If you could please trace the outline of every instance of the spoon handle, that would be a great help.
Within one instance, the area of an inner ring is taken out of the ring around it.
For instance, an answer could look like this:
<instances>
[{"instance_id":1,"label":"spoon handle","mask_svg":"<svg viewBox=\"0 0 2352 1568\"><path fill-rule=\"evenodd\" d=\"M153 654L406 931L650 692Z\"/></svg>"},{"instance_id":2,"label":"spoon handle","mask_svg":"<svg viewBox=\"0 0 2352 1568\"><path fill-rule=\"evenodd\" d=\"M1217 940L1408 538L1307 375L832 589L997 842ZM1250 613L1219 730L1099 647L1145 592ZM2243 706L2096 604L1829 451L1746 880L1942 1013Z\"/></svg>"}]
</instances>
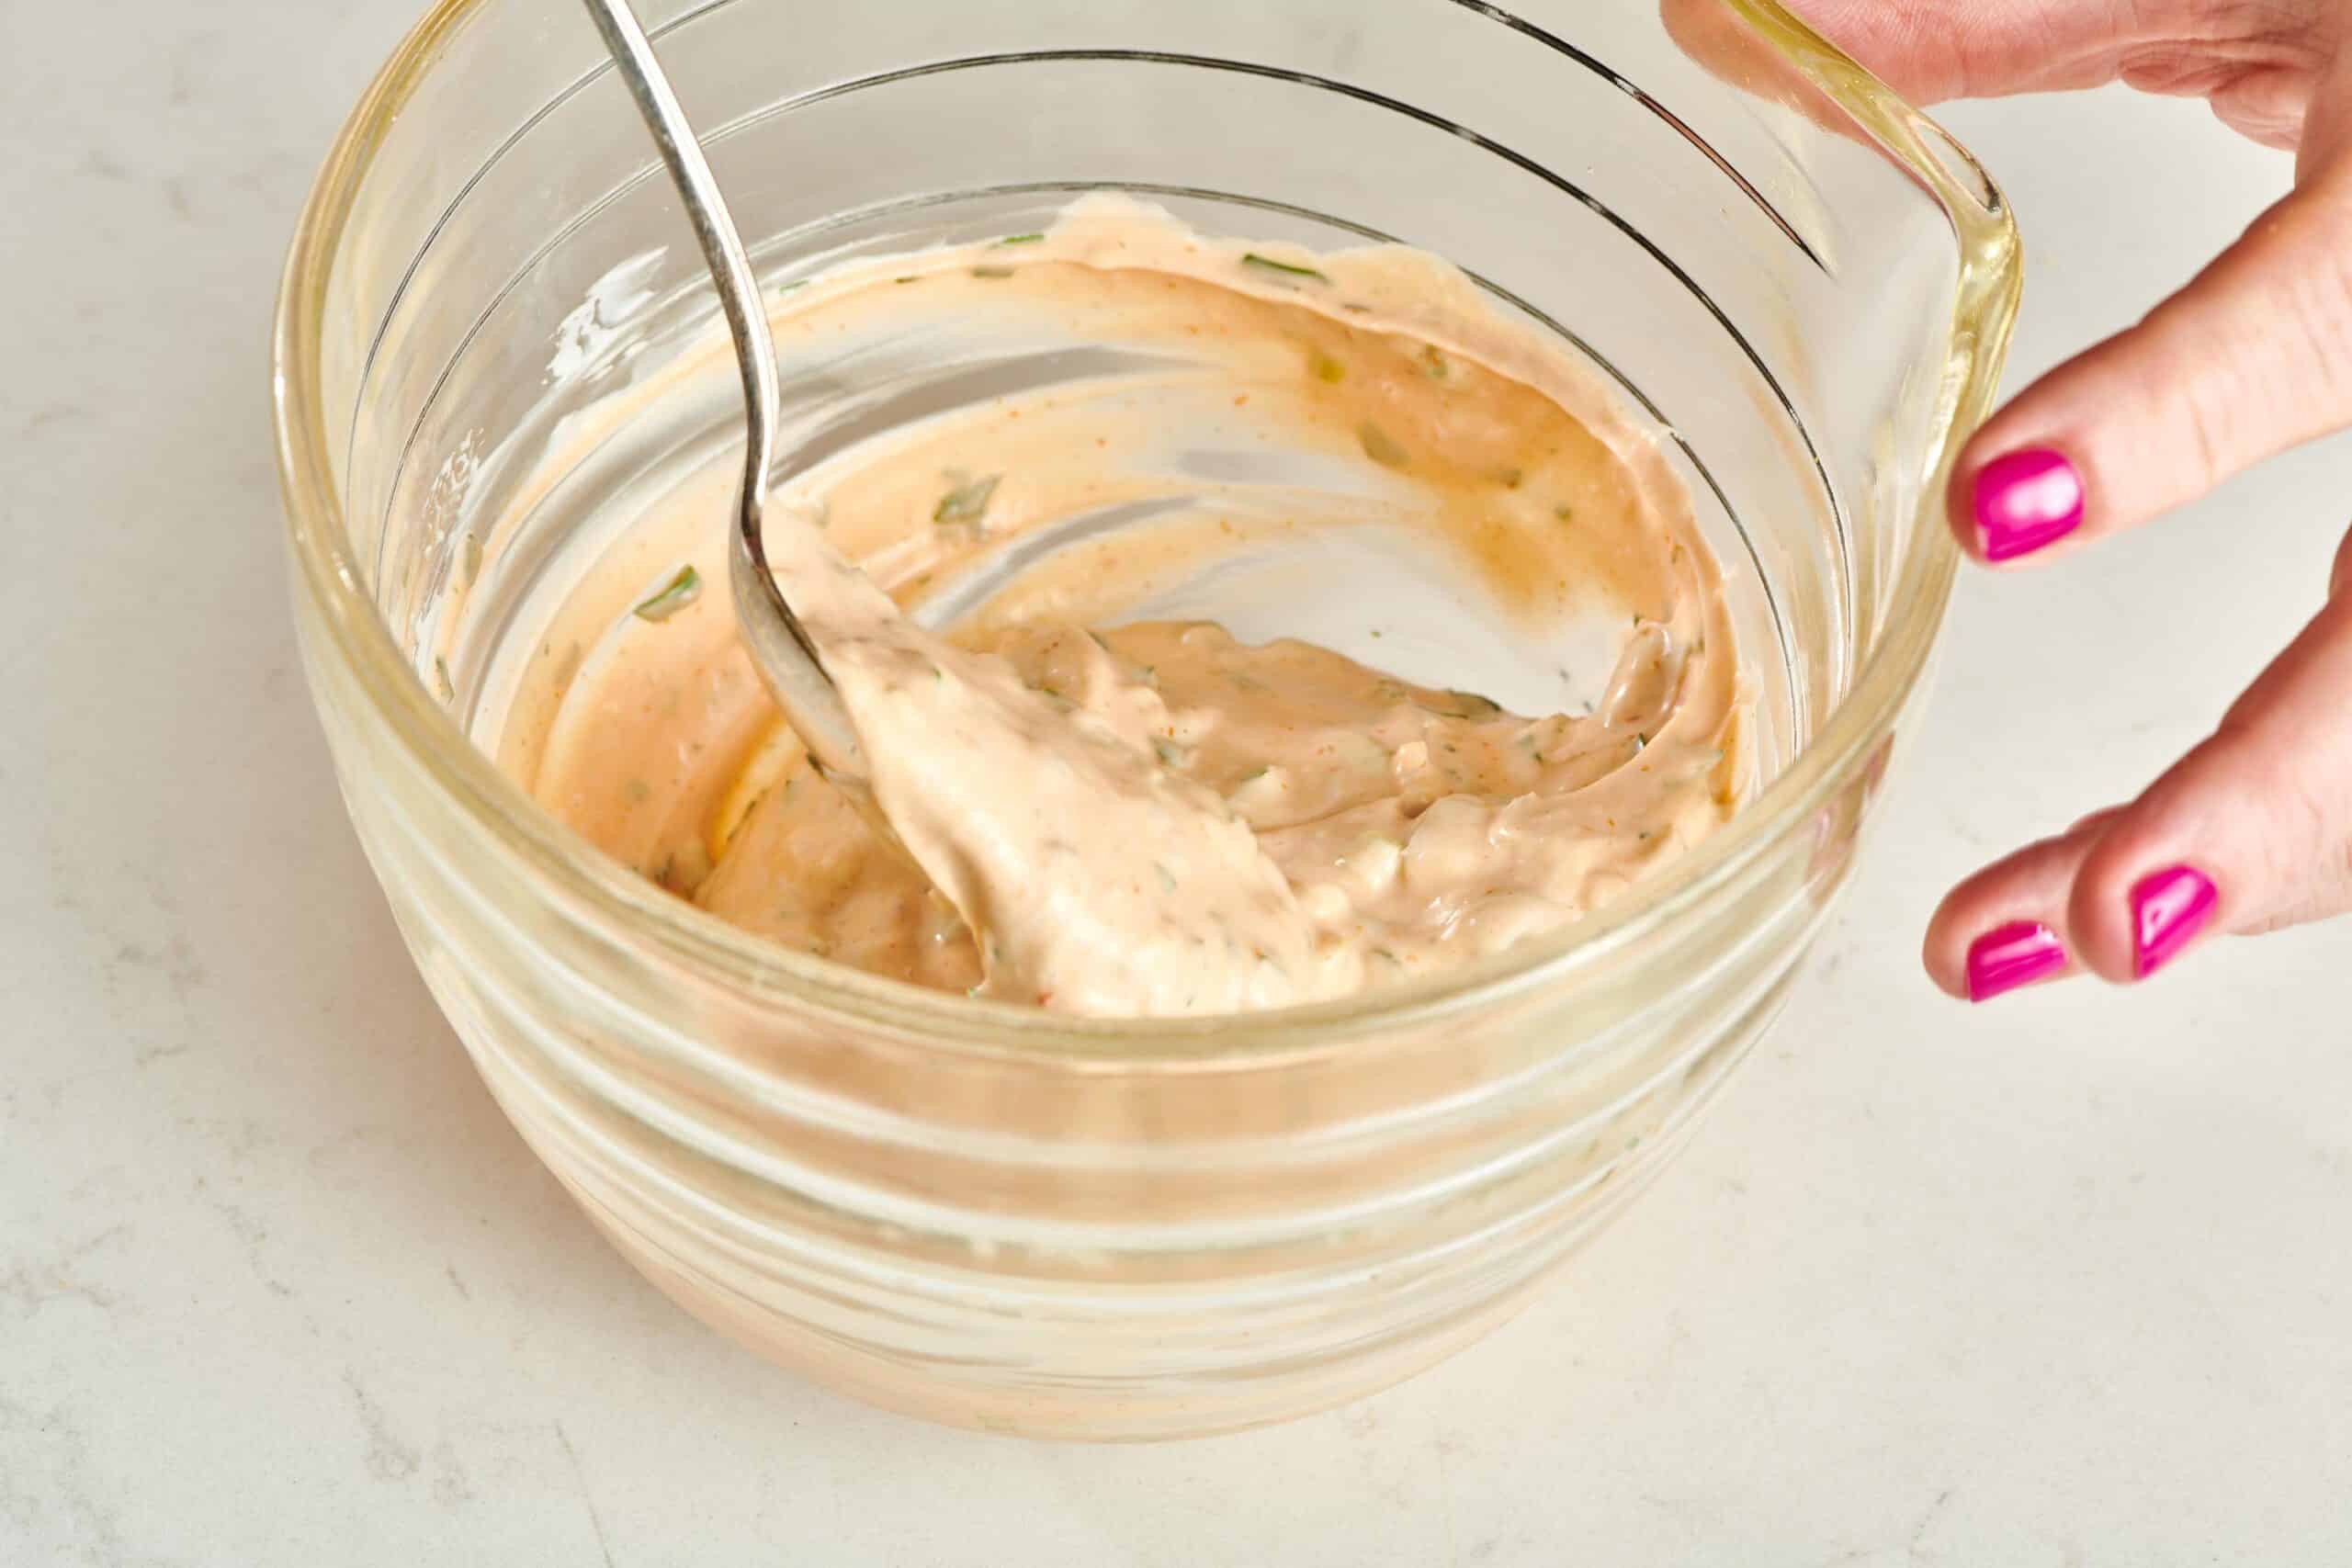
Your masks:
<instances>
[{"instance_id":1,"label":"spoon handle","mask_svg":"<svg viewBox=\"0 0 2352 1568\"><path fill-rule=\"evenodd\" d=\"M741 635L771 694L822 772L845 782L864 781L865 771L854 728L805 628L784 597L767 563L763 535L766 478L775 456L779 390L775 350L756 277L708 162L639 19L626 0L583 0L673 177L711 275L732 338L745 398L748 429L729 581Z\"/></svg>"}]
</instances>

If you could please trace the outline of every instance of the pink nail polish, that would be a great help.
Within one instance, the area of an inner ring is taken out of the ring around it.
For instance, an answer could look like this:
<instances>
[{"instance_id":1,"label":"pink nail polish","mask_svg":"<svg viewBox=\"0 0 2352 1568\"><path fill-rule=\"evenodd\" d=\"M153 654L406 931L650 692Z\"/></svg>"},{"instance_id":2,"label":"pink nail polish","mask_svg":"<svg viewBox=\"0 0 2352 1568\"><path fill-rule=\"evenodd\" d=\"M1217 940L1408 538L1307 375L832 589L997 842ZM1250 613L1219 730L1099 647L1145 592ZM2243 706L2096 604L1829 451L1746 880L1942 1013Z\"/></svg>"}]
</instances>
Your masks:
<instances>
[{"instance_id":1,"label":"pink nail polish","mask_svg":"<svg viewBox=\"0 0 2352 1568\"><path fill-rule=\"evenodd\" d=\"M2176 956L2208 925L2218 905L2218 892L2212 880L2192 867L2181 865L2154 873L2137 883L2131 891L2135 976L2144 979Z\"/></svg>"},{"instance_id":2,"label":"pink nail polish","mask_svg":"<svg viewBox=\"0 0 2352 1568\"><path fill-rule=\"evenodd\" d=\"M1966 984L1970 1001L1979 1003L2064 970L2068 961L2061 940L2050 928L2038 922L2019 921L2000 926L1979 936L1969 947L1966 961Z\"/></svg>"},{"instance_id":3,"label":"pink nail polish","mask_svg":"<svg viewBox=\"0 0 2352 1568\"><path fill-rule=\"evenodd\" d=\"M1983 555L1989 563L2006 561L2032 553L2072 533L2083 521L2086 491L2079 473L2064 456L2049 448L2028 448L1996 458L1978 472L1973 487L1973 510Z\"/></svg>"}]
</instances>

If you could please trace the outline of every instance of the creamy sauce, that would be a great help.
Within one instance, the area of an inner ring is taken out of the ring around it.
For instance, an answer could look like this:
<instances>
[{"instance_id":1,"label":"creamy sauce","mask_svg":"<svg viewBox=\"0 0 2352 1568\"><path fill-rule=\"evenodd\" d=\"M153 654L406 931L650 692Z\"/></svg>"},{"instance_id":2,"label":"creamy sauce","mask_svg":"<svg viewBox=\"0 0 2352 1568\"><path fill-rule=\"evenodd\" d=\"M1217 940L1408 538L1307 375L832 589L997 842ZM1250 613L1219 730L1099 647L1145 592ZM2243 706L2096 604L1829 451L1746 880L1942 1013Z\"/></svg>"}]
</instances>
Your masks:
<instances>
[{"instance_id":1,"label":"creamy sauce","mask_svg":"<svg viewBox=\"0 0 2352 1568\"><path fill-rule=\"evenodd\" d=\"M1085 627L1109 582L1146 580L1194 551L1302 520L1189 510L1159 527L1070 549L940 637L901 613L966 562L1067 516L1153 494L1138 453L1155 433L1117 397L1018 392L854 448L775 493L769 554L853 716L894 844L810 768L735 644L725 592L723 476L681 489L639 529L574 615L607 628L550 692L545 739L523 767L540 801L593 840L730 922L788 945L899 979L1075 1012L1136 1017L1237 1011L1337 996L1477 958L1570 921L1721 823L1739 795L1736 669L1716 572L1669 475L1579 368L1534 333L1502 321L1442 263L1386 246L1321 256L1212 243L1134 204L1093 198L1044 236L854 265L779 298L775 326L787 343L973 312L1047 314L1080 339L1166 356L1162 391L1178 405L1374 473L1363 513L1428 527L1478 567L1503 613L1534 617L1611 605L1625 628L1606 694L1589 713L1521 718L1472 694L1424 688L1304 642L1245 646L1214 625L1148 621Z\"/></svg>"}]
</instances>

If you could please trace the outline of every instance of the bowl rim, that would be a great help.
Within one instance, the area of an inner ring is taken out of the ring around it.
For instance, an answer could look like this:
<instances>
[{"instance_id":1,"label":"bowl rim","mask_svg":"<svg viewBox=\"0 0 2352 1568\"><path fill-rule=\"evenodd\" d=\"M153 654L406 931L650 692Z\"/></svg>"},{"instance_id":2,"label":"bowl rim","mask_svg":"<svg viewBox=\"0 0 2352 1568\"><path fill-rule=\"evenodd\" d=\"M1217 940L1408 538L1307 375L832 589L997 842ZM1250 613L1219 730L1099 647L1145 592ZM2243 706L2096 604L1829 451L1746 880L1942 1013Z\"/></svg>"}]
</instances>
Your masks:
<instances>
[{"instance_id":1,"label":"bowl rim","mask_svg":"<svg viewBox=\"0 0 2352 1568\"><path fill-rule=\"evenodd\" d=\"M1087 1019L941 993L824 962L764 942L656 888L536 806L432 699L379 615L343 521L318 389L322 309L359 188L390 128L431 74L447 39L497 0L438 0L396 47L338 131L302 206L281 278L272 332L274 442L296 591L317 611L327 638L409 761L481 829L589 919L655 949L694 977L757 1003L789 1002L806 1022L831 1021L956 1055L1147 1072L1253 1066L1372 1046L1589 973L1701 907L1815 815L1873 755L1928 666L1957 571L1958 546L1945 526L1917 527L1901 558L1878 637L1809 744L1730 821L1665 870L1562 931L1440 976L1336 1000L1253 1013L1180 1019ZM2022 288L2018 234L2005 197L1967 150L1774 0L1722 0L1784 62L1849 116L1944 209L1960 254L1940 421L1922 505L1939 506L1958 448L1991 406ZM1559 48L1562 40L1486 0L1448 0Z\"/></svg>"}]
</instances>

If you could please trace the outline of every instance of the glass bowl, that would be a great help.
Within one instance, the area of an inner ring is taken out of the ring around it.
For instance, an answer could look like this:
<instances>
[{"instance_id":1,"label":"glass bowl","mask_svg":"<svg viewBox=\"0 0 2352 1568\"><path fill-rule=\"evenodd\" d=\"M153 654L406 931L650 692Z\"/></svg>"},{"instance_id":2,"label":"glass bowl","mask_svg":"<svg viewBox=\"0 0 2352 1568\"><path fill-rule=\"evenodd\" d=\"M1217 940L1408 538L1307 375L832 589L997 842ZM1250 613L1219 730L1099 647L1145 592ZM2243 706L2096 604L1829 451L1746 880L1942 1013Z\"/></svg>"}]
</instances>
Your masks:
<instances>
[{"instance_id":1,"label":"glass bowl","mask_svg":"<svg viewBox=\"0 0 2352 1568\"><path fill-rule=\"evenodd\" d=\"M642 446L551 475L532 460L614 391L713 351L711 299L643 131L571 0L443 0L403 42L344 127L300 220L276 321L276 406L300 644L354 823L421 970L506 1114L628 1260L689 1310L763 1354L874 1403L929 1418L1027 1435L1126 1439L1211 1432L1300 1415L1395 1382L1492 1326L1654 1177L1772 1017L1841 885L1920 693L1955 569L1939 499L1954 448L1987 406L2019 291L2016 236L1998 194L1966 153L1773 4L1724 0L1578 0L1542 20L1468 0L1014 0L814 6L767 0L667 0L641 6L770 279L850 254L1028 229L1080 191L1140 191L1208 231L1316 245L1395 238L1458 262L1497 304L1572 344L1657 436L1724 566L1755 700L1756 798L1729 827L1571 931L1438 981L1336 1004L1226 1021L1115 1022L1044 1016L906 987L765 945L663 894L539 812L477 742L499 703L501 633L595 508L563 502L642 478ZM669 457L725 440L724 398L679 427Z\"/></svg>"}]
</instances>

